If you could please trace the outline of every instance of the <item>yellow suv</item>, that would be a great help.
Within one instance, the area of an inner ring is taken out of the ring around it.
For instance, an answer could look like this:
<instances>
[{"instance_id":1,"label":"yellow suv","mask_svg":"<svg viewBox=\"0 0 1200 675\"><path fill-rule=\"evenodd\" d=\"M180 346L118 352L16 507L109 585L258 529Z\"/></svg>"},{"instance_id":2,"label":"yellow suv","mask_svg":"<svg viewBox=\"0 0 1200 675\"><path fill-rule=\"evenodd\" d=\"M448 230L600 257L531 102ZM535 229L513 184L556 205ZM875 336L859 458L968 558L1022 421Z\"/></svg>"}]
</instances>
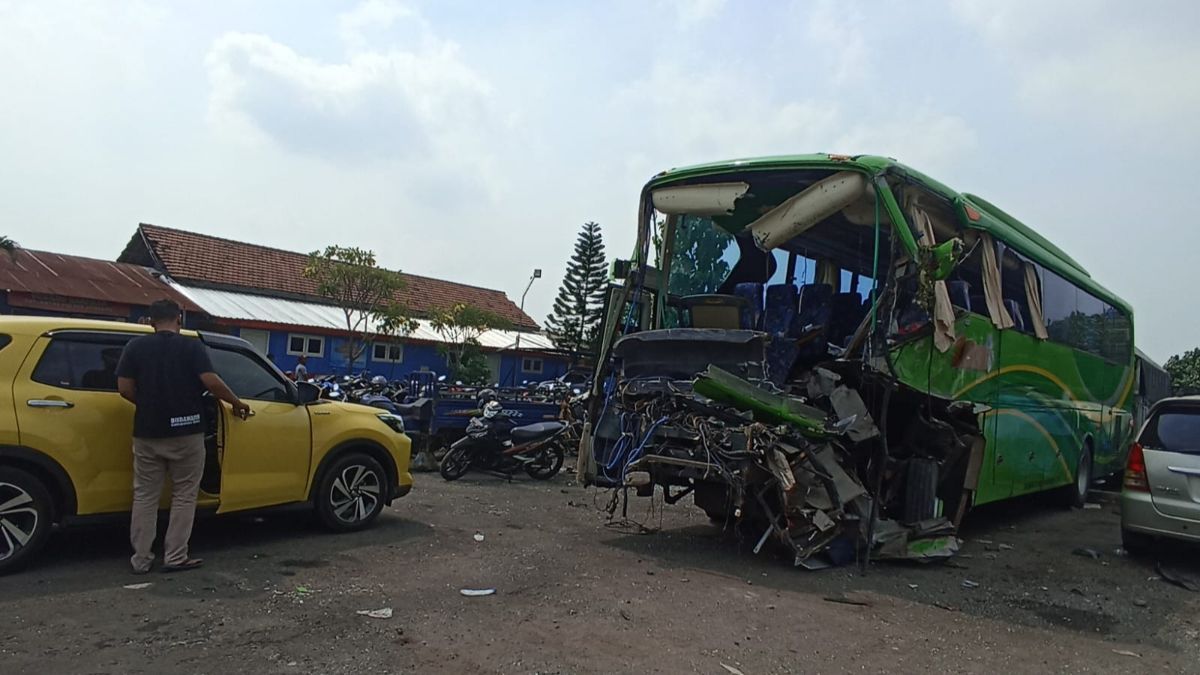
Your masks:
<instances>
[{"instance_id":1,"label":"yellow suv","mask_svg":"<svg viewBox=\"0 0 1200 675\"><path fill-rule=\"evenodd\" d=\"M19 568L37 554L55 523L67 523L80 516L128 513L132 500L132 424L134 407L117 394L115 368L124 344L151 328L129 324L44 317L0 317L0 574ZM242 339L224 335L184 331L184 335L207 345L215 371L253 409L253 416L244 421L234 416L227 405L212 399L206 419L207 455L198 508L223 513L310 501L321 523L335 531L352 531L368 526L389 502L410 492L413 480L409 470L411 444L400 418L380 409L319 399L320 389L308 383L293 383Z\"/></svg>"}]
</instances>

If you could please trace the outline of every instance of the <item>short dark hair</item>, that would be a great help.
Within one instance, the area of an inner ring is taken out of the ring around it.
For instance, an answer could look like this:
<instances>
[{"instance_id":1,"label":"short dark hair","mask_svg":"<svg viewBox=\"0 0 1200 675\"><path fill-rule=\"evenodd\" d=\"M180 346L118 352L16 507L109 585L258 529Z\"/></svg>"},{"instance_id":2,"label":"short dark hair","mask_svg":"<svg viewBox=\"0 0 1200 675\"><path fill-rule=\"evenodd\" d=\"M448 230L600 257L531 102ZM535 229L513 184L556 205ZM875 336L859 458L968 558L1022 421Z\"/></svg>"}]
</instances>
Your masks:
<instances>
[{"instance_id":1,"label":"short dark hair","mask_svg":"<svg viewBox=\"0 0 1200 675\"><path fill-rule=\"evenodd\" d=\"M151 303L149 307L148 316L152 322L161 322L170 321L179 318L181 313L181 309L178 303L173 300L167 299L163 299Z\"/></svg>"}]
</instances>

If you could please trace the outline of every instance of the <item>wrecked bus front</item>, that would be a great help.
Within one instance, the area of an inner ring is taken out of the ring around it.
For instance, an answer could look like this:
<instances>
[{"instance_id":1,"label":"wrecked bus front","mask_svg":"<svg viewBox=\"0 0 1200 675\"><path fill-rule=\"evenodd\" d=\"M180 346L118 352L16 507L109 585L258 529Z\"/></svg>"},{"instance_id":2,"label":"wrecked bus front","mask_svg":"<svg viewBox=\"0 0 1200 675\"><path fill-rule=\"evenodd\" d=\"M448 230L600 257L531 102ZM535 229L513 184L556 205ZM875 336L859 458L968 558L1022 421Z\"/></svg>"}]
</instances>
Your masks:
<instances>
[{"instance_id":1,"label":"wrecked bus front","mask_svg":"<svg viewBox=\"0 0 1200 675\"><path fill-rule=\"evenodd\" d=\"M791 546L799 562L825 550L871 551L905 557L949 550L945 517L956 523L970 505L1061 486L1069 498L1079 500L1091 478L1117 468L1130 427L1129 392L1132 382L1132 320L1128 306L1096 284L1076 262L1033 231L979 198L962 195L887 158L812 155L713 164L664 172L642 190L637 253L610 292L591 413L590 437L581 454L586 479L603 486L636 487L646 495L661 485L669 502L690 495L714 520L747 520L763 527L760 543L773 538Z\"/></svg>"}]
</instances>

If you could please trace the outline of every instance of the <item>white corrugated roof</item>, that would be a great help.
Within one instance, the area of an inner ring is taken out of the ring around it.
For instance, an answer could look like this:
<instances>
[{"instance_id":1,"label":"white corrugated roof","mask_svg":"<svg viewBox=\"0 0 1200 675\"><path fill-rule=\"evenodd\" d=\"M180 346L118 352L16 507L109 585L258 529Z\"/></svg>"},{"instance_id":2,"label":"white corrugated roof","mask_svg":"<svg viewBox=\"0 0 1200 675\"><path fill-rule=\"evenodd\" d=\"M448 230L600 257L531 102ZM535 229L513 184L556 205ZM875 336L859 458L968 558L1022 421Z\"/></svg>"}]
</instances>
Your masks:
<instances>
[{"instance_id":1,"label":"white corrugated roof","mask_svg":"<svg viewBox=\"0 0 1200 675\"><path fill-rule=\"evenodd\" d=\"M187 286L171 281L167 282L213 317L238 320L263 322L346 332L345 316L342 310L333 306L246 293ZM488 330L477 339L484 348L505 350L514 348L519 334L521 348L531 350L554 350L554 345L548 337L540 333L492 330ZM448 342L427 320L418 319L416 329L403 338L437 342ZM368 318L368 332L374 332L376 323Z\"/></svg>"}]
</instances>

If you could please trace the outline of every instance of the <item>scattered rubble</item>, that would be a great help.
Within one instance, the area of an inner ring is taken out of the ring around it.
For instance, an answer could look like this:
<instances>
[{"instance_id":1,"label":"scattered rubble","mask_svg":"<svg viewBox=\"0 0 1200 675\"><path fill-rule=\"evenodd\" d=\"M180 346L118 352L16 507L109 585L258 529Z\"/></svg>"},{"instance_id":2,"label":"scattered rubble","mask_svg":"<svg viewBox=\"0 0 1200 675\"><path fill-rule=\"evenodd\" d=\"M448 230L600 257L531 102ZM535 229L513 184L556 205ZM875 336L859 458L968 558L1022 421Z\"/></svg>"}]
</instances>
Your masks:
<instances>
[{"instance_id":1,"label":"scattered rubble","mask_svg":"<svg viewBox=\"0 0 1200 675\"><path fill-rule=\"evenodd\" d=\"M390 619L393 615L393 609L389 607L372 610L360 610L356 612L359 615L377 619Z\"/></svg>"}]
</instances>

